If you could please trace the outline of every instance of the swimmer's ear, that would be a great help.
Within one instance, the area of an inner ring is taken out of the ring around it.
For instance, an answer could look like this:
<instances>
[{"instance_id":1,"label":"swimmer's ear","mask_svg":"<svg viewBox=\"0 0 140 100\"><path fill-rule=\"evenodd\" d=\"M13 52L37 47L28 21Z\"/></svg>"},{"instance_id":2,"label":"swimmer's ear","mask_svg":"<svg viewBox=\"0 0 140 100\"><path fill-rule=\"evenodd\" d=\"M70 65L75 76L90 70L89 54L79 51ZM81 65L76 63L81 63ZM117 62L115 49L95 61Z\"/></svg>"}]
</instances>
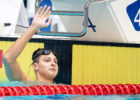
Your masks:
<instances>
[{"instance_id":1,"label":"swimmer's ear","mask_svg":"<svg viewBox=\"0 0 140 100\"><path fill-rule=\"evenodd\" d=\"M37 71L39 68L37 63L34 63L32 64L35 71Z\"/></svg>"}]
</instances>

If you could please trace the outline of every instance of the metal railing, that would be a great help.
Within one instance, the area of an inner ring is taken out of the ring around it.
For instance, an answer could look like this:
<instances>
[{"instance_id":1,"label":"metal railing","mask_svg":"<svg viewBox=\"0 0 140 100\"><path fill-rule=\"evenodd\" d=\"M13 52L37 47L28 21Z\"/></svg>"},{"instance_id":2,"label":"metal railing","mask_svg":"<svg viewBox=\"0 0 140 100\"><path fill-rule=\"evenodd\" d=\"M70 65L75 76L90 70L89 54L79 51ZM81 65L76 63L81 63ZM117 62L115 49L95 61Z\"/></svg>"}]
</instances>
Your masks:
<instances>
[{"instance_id":1,"label":"metal railing","mask_svg":"<svg viewBox=\"0 0 140 100\"><path fill-rule=\"evenodd\" d=\"M76 33L72 32L49 32L39 31L38 30L37 35L52 36L59 36L74 37L81 37L85 35L87 31L88 23L88 9L90 5L95 4L100 2L104 2L106 0L91 0L87 2L84 7L84 11L62 11L54 10L52 11L52 15L61 15L76 16L84 16L84 20L83 23L84 27L82 31L82 32L78 33L74 32ZM36 0L36 8L37 10L39 3L42 1L40 0Z\"/></svg>"}]
</instances>

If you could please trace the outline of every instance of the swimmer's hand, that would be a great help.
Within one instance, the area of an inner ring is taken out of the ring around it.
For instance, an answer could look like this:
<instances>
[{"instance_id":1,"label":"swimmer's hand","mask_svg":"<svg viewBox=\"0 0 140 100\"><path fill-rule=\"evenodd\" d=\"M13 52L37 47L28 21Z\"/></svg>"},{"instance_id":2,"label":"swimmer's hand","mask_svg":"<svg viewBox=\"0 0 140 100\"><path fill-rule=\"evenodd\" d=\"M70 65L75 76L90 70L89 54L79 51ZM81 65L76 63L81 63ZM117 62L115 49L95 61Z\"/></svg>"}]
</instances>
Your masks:
<instances>
[{"instance_id":1,"label":"swimmer's hand","mask_svg":"<svg viewBox=\"0 0 140 100\"><path fill-rule=\"evenodd\" d=\"M34 19L33 19L32 26L36 26L37 28L41 28L41 27L48 27L50 25L51 22L51 20L49 19L49 17L51 13L51 11L50 11L50 7L47 8L46 4L43 8L41 7L37 10L37 13L35 14ZM47 8L47 9L46 8ZM48 21L47 20L48 20ZM47 22L46 21L47 21Z\"/></svg>"}]
</instances>

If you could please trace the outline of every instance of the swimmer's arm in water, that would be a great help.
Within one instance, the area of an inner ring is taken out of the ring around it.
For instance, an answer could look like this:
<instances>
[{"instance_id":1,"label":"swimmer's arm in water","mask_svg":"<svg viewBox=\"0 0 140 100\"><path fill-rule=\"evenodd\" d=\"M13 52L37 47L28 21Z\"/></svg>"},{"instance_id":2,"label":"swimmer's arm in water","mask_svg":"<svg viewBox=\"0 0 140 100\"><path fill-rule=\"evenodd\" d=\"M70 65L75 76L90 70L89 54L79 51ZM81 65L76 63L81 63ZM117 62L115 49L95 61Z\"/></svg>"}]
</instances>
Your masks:
<instances>
[{"instance_id":1,"label":"swimmer's arm in water","mask_svg":"<svg viewBox=\"0 0 140 100\"><path fill-rule=\"evenodd\" d=\"M51 13L50 8L49 6L46 10L46 6L45 6L42 8L40 7L37 12L33 20L32 24L27 30L24 34L22 34L20 38L18 38L15 42L6 52L3 57L4 67L5 65L5 71L7 76L10 81L28 81L30 80L26 74L24 74L20 67L19 63L16 61L18 57L21 53L25 47L28 42L32 37L38 30L38 29L42 27L46 27L50 25L51 21L49 19L47 23L46 21L49 17ZM22 66L24 66L23 64Z\"/></svg>"}]
</instances>

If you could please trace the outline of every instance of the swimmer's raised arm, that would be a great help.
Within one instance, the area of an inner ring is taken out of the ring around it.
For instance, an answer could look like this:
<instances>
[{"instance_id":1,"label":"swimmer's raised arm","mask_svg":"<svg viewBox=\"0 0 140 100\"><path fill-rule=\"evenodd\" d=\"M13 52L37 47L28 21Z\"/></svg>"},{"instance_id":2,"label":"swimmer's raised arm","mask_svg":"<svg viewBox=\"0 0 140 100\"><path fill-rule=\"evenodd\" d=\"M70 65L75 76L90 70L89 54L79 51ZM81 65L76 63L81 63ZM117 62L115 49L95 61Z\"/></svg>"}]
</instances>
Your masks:
<instances>
[{"instance_id":1,"label":"swimmer's raised arm","mask_svg":"<svg viewBox=\"0 0 140 100\"><path fill-rule=\"evenodd\" d=\"M18 62L16 61L18 56L19 56L25 47L28 42L32 37L39 29L39 28L44 27L46 27L50 25L51 21L49 19L47 23L46 21L49 17L51 13L50 8L50 7L45 6L42 8L41 6L38 10L35 16L31 25L24 34L20 35L22 36L18 38L15 42L6 52L3 57L3 60L5 68L6 74L9 80L12 81L26 81L30 80L22 71Z\"/></svg>"}]
</instances>

